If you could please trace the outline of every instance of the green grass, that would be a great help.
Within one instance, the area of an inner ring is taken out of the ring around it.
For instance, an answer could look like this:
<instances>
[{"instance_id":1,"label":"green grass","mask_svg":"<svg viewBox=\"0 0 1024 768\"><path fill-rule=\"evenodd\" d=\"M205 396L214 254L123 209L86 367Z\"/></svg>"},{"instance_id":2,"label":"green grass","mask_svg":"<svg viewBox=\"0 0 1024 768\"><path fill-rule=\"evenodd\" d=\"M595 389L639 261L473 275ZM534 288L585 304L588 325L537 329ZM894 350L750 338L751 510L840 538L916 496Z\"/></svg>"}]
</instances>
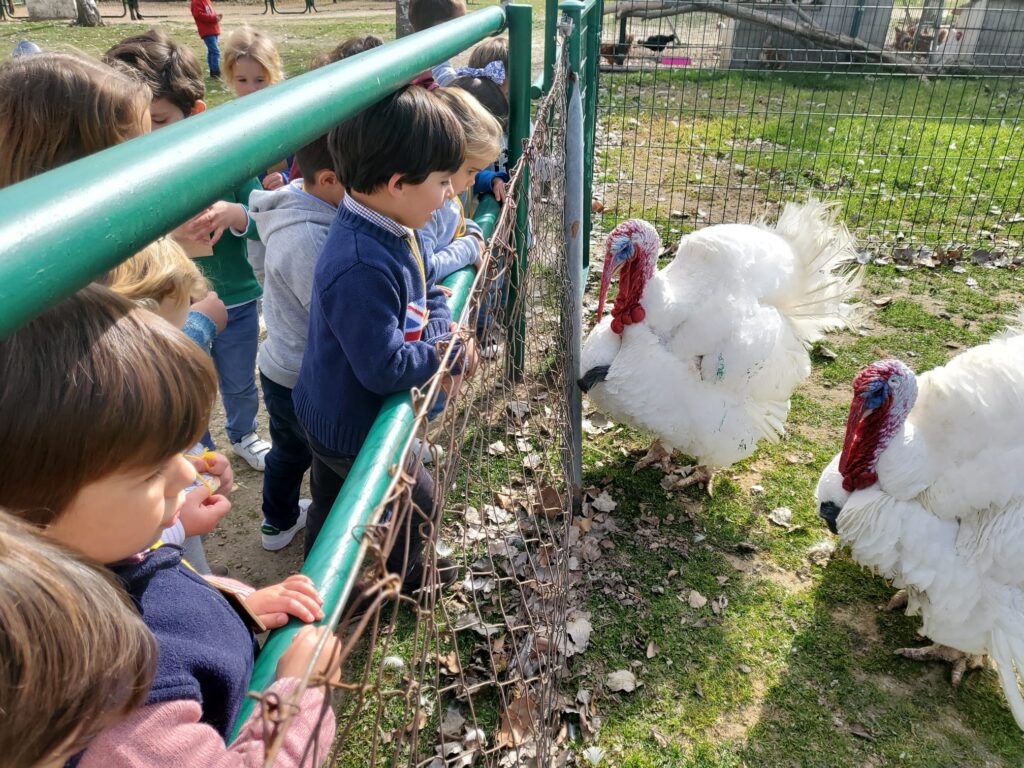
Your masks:
<instances>
[{"instance_id":1,"label":"green grass","mask_svg":"<svg viewBox=\"0 0 1024 768\"><path fill-rule=\"evenodd\" d=\"M940 245L1022 239L1024 224L1012 221L1024 195L1024 175L1020 174L1023 90L1019 81L998 79L934 78L850 75L769 74L697 71L607 76L602 86L601 124L622 140L598 142L597 179L613 183L620 176L638 185L632 195L611 188L618 205L606 208L607 224L628 214L665 220L670 210L683 208L680 198L699 199L698 206L712 211L712 221L729 220L722 214L735 209L759 214L767 201L779 201L810 192L842 201L847 223L860 233L879 235L891 244L898 231L907 233L907 241Z\"/></svg>"},{"instance_id":2,"label":"green grass","mask_svg":"<svg viewBox=\"0 0 1024 768\"><path fill-rule=\"evenodd\" d=\"M591 688L604 723L599 743L616 767L849 766L1019 766L1024 760L1024 740L1006 708L995 675L988 671L971 675L958 691L951 688L946 667L914 664L891 655L896 647L919 644L917 619L879 611L893 591L881 580L866 574L841 553L824 567L809 564L807 548L830 537L817 516L812 496L819 472L840 446L848 403L848 383L859 367L882 355L898 355L920 372L945 362L959 348L981 343L1014 312L1023 279L1015 272L969 269L967 274L922 270L906 273L878 267L870 269L864 288L868 298L892 297L891 303L872 311L870 336L841 335L826 340L837 359L815 358L811 382L794 396L787 437L718 477L713 498L698 490L666 495L657 469L631 470L650 439L622 427L588 442L585 483L605 484L619 504L614 513L621 530L590 587L587 605L597 626L592 646L573 670L572 688ZM605 673L642 661L637 675L645 684L629 695L603 691ZM729 603L721 618L684 601L691 588L710 598L725 594ZM624 607L617 596L604 593L608 573L620 574L638 597L638 604ZM767 521L767 512L784 505L794 512L790 532ZM667 546L651 551L650 526L641 516L660 518L657 539ZM654 659L645 659L644 647L652 640L662 649ZM764 489L756 496L748 490L755 483ZM966 287L966 278L978 280L978 288Z\"/></svg>"}]
</instances>

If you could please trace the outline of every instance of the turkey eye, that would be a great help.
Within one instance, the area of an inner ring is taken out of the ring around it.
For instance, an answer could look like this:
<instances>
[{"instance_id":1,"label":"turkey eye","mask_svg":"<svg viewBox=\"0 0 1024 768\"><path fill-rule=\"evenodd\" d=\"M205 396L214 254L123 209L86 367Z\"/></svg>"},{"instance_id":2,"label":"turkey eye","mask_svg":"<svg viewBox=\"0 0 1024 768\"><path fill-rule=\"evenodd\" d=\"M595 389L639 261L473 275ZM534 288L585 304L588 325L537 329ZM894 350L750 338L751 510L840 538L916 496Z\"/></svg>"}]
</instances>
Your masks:
<instances>
[{"instance_id":1,"label":"turkey eye","mask_svg":"<svg viewBox=\"0 0 1024 768\"><path fill-rule=\"evenodd\" d=\"M892 376L888 381L889 386L897 389L900 385L900 381L898 377Z\"/></svg>"}]
</instances>

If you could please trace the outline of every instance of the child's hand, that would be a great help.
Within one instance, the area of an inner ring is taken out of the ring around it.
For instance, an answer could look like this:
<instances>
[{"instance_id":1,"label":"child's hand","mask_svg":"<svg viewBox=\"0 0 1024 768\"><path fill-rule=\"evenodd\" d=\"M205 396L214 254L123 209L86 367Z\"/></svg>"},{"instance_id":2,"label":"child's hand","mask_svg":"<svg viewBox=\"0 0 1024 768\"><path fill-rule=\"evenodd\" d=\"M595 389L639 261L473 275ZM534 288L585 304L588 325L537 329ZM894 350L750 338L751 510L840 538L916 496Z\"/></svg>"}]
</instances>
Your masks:
<instances>
[{"instance_id":1,"label":"child's hand","mask_svg":"<svg viewBox=\"0 0 1024 768\"><path fill-rule=\"evenodd\" d=\"M440 284L437 284L437 288L447 297L450 298L453 294L452 289Z\"/></svg>"},{"instance_id":2,"label":"child's hand","mask_svg":"<svg viewBox=\"0 0 1024 768\"><path fill-rule=\"evenodd\" d=\"M196 458L189 457L197 472L204 473L217 477L219 484L218 491L224 494L230 493L233 488L233 470L229 461L225 455L214 451L205 451L202 457Z\"/></svg>"},{"instance_id":3,"label":"child's hand","mask_svg":"<svg viewBox=\"0 0 1024 768\"><path fill-rule=\"evenodd\" d=\"M472 378L477 370L479 359L475 338L471 335L468 335L463 341L463 373L466 378Z\"/></svg>"},{"instance_id":4,"label":"child's hand","mask_svg":"<svg viewBox=\"0 0 1024 768\"><path fill-rule=\"evenodd\" d=\"M260 619L268 629L278 628L286 624L291 615L307 623L323 619L322 601L312 581L307 576L296 574L289 577L279 584L253 592L245 601L247 605Z\"/></svg>"},{"instance_id":5,"label":"child's hand","mask_svg":"<svg viewBox=\"0 0 1024 768\"><path fill-rule=\"evenodd\" d=\"M232 504L225 496L218 494L212 494L209 488L201 484L186 494L185 501L179 514L179 519L182 524L186 536L192 536L206 534L212 532L226 514L230 511Z\"/></svg>"},{"instance_id":6,"label":"child's hand","mask_svg":"<svg viewBox=\"0 0 1024 768\"><path fill-rule=\"evenodd\" d=\"M300 678L304 675L321 636L328 631L327 627L303 627L296 635L290 645L280 657L276 672L276 679L291 678ZM335 635L327 640L323 651L314 664L313 673L314 677L324 678L330 683L340 682L340 661L341 643Z\"/></svg>"},{"instance_id":7,"label":"child's hand","mask_svg":"<svg viewBox=\"0 0 1024 768\"><path fill-rule=\"evenodd\" d=\"M191 309L207 317L214 322L218 333L222 332L225 329L228 322L228 315L226 307L215 291L210 291L204 298L192 304Z\"/></svg>"},{"instance_id":8,"label":"child's hand","mask_svg":"<svg viewBox=\"0 0 1024 768\"><path fill-rule=\"evenodd\" d=\"M478 246L478 254L476 259L472 265L479 271L483 265L483 255L485 251L485 244L483 238L475 233L469 235Z\"/></svg>"},{"instance_id":9,"label":"child's hand","mask_svg":"<svg viewBox=\"0 0 1024 768\"><path fill-rule=\"evenodd\" d=\"M213 245L219 241L225 229L232 228L239 232L248 229L248 216L245 208L241 204L222 201L217 201L206 210L184 224L181 228L189 239Z\"/></svg>"},{"instance_id":10,"label":"child's hand","mask_svg":"<svg viewBox=\"0 0 1024 768\"><path fill-rule=\"evenodd\" d=\"M279 172L275 172L265 176L262 182L263 189L272 190L277 189L284 185L284 176Z\"/></svg>"},{"instance_id":11,"label":"child's hand","mask_svg":"<svg viewBox=\"0 0 1024 768\"><path fill-rule=\"evenodd\" d=\"M502 203L506 196L506 183L499 177L495 177L492 183L492 191L495 198L498 203Z\"/></svg>"}]
</instances>

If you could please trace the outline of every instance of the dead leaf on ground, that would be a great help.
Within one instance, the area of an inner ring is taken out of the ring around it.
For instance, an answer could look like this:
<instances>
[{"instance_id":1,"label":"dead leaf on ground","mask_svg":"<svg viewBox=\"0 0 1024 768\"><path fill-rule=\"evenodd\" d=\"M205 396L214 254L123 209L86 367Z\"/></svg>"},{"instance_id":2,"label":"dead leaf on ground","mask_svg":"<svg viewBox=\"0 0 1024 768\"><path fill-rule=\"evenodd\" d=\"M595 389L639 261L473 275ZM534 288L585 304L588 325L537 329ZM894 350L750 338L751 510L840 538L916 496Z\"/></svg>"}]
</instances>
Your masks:
<instances>
[{"instance_id":1,"label":"dead leaf on ground","mask_svg":"<svg viewBox=\"0 0 1024 768\"><path fill-rule=\"evenodd\" d=\"M457 738L461 736L462 730L466 720L457 707L449 707L446 711L440 725L440 730L442 735L449 738Z\"/></svg>"},{"instance_id":2,"label":"dead leaf on ground","mask_svg":"<svg viewBox=\"0 0 1024 768\"><path fill-rule=\"evenodd\" d=\"M496 736L496 744L500 747L517 747L525 744L532 739L531 735L537 716L535 703L529 693L512 701L502 713L500 726Z\"/></svg>"},{"instance_id":3,"label":"dead leaf on ground","mask_svg":"<svg viewBox=\"0 0 1024 768\"><path fill-rule=\"evenodd\" d=\"M498 440L490 444L487 449L488 454L492 456L504 456L507 452L506 447L502 441Z\"/></svg>"},{"instance_id":4,"label":"dead leaf on ground","mask_svg":"<svg viewBox=\"0 0 1024 768\"><path fill-rule=\"evenodd\" d=\"M768 520L778 526L789 529L791 523L793 514L791 509L787 507L779 507L772 510L768 516Z\"/></svg>"},{"instance_id":5,"label":"dead leaf on ground","mask_svg":"<svg viewBox=\"0 0 1024 768\"><path fill-rule=\"evenodd\" d=\"M872 742L876 740L874 736L863 725L856 723L851 723L847 728L849 733L854 736Z\"/></svg>"},{"instance_id":6,"label":"dead leaf on ground","mask_svg":"<svg viewBox=\"0 0 1024 768\"><path fill-rule=\"evenodd\" d=\"M688 597L688 602L691 608L695 609L699 609L707 605L708 599L702 595L696 590L690 590Z\"/></svg>"},{"instance_id":7,"label":"dead leaf on ground","mask_svg":"<svg viewBox=\"0 0 1024 768\"><path fill-rule=\"evenodd\" d=\"M545 486L541 489L539 502L534 505L534 510L535 514L542 514L550 520L559 516L564 512L562 501L559 493L557 489L551 486Z\"/></svg>"},{"instance_id":8,"label":"dead leaf on ground","mask_svg":"<svg viewBox=\"0 0 1024 768\"><path fill-rule=\"evenodd\" d=\"M511 417L517 420L522 421L526 416L530 414L530 406L528 402L520 400L515 400L506 404L506 410Z\"/></svg>"},{"instance_id":9,"label":"dead leaf on ground","mask_svg":"<svg viewBox=\"0 0 1024 768\"><path fill-rule=\"evenodd\" d=\"M453 650L446 654L437 656L437 660L443 672L449 675L458 675L462 669L460 660L457 651Z\"/></svg>"},{"instance_id":10,"label":"dead leaf on ground","mask_svg":"<svg viewBox=\"0 0 1024 768\"><path fill-rule=\"evenodd\" d=\"M630 670L619 670L608 675L605 682L606 686L610 691L617 692L631 692L636 688L637 684L635 675Z\"/></svg>"},{"instance_id":11,"label":"dead leaf on ground","mask_svg":"<svg viewBox=\"0 0 1024 768\"><path fill-rule=\"evenodd\" d=\"M591 505L596 511L608 513L611 512L617 507L617 503L610 496L607 491L602 491L594 500Z\"/></svg>"},{"instance_id":12,"label":"dead leaf on ground","mask_svg":"<svg viewBox=\"0 0 1024 768\"><path fill-rule=\"evenodd\" d=\"M543 457L537 453L530 453L524 458L522 463L525 469L533 471L537 470L543 465L544 461Z\"/></svg>"},{"instance_id":13,"label":"dead leaf on ground","mask_svg":"<svg viewBox=\"0 0 1024 768\"><path fill-rule=\"evenodd\" d=\"M655 726L651 728L651 735L659 747L666 748L669 743L669 739Z\"/></svg>"},{"instance_id":14,"label":"dead leaf on ground","mask_svg":"<svg viewBox=\"0 0 1024 768\"><path fill-rule=\"evenodd\" d=\"M655 642L652 641L648 643L646 650L646 657L649 659L656 657L661 650Z\"/></svg>"}]
</instances>

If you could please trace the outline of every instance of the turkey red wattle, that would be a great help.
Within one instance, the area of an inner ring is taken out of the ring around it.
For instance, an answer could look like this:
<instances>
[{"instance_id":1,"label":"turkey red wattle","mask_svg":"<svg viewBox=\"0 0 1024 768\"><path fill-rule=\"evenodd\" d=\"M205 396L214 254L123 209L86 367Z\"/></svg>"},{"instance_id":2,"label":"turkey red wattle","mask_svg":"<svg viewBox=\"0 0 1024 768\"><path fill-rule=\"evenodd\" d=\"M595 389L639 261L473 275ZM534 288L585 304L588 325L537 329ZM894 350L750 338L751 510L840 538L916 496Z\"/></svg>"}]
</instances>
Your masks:
<instances>
[{"instance_id":1,"label":"turkey red wattle","mask_svg":"<svg viewBox=\"0 0 1024 768\"><path fill-rule=\"evenodd\" d=\"M640 303L646 286L655 270L660 243L657 233L650 224L641 220L629 220L617 226L609 236L606 245L606 253L603 267L598 308L598 321L602 318L607 294L613 277L619 273L619 290L611 312L613 317L611 327L616 334L621 334L625 326L642 322L647 315Z\"/></svg>"},{"instance_id":2,"label":"turkey red wattle","mask_svg":"<svg viewBox=\"0 0 1024 768\"><path fill-rule=\"evenodd\" d=\"M633 259L623 267L620 276L620 289L611 311L613 319L611 325L612 330L618 334L622 333L625 326L642 322L645 318L646 313L640 302L647 281L638 268L641 264L641 260Z\"/></svg>"}]
</instances>

